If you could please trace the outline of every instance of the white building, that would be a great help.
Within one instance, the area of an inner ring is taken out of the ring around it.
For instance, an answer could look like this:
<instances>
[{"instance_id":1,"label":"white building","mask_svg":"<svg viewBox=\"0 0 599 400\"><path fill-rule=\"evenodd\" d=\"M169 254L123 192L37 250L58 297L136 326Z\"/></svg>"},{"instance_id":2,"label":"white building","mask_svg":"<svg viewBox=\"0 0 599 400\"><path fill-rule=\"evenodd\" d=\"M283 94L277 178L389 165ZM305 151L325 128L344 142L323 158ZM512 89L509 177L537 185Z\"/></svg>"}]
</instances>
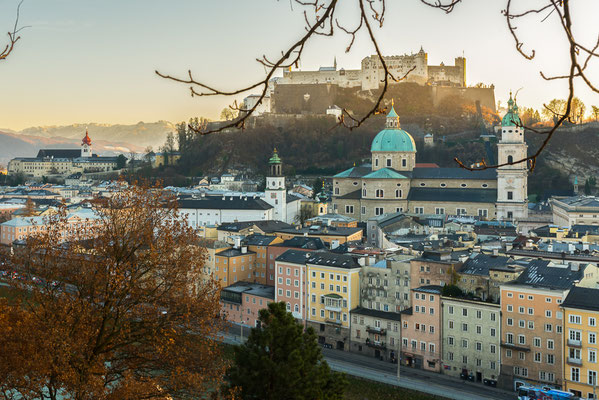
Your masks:
<instances>
[{"instance_id":1,"label":"white building","mask_svg":"<svg viewBox=\"0 0 599 400\"><path fill-rule=\"evenodd\" d=\"M219 225L224 223L266 220L274 220L274 208L258 196L203 196L178 200L179 211L182 216L186 218L189 225L194 228L211 225Z\"/></svg>"}]
</instances>

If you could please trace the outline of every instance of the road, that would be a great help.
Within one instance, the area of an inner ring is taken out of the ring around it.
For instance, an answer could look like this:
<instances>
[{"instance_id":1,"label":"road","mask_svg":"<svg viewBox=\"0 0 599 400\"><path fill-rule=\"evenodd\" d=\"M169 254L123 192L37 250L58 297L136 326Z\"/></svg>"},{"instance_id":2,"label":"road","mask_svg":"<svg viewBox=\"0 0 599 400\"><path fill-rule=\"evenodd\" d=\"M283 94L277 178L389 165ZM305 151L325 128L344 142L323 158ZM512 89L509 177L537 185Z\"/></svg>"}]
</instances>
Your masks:
<instances>
[{"instance_id":1,"label":"road","mask_svg":"<svg viewBox=\"0 0 599 400\"><path fill-rule=\"evenodd\" d=\"M400 380L397 379L397 365L382 361L369 357L344 351L323 348L322 352L331 369L374 381L418 391L455 400L515 400L517 397L516 393L490 387L481 384L460 380L436 373L406 367L402 367L400 373ZM233 326L223 337L225 342L231 344L237 344L241 343L239 327ZM244 329L244 340L249 332L249 329Z\"/></svg>"}]
</instances>

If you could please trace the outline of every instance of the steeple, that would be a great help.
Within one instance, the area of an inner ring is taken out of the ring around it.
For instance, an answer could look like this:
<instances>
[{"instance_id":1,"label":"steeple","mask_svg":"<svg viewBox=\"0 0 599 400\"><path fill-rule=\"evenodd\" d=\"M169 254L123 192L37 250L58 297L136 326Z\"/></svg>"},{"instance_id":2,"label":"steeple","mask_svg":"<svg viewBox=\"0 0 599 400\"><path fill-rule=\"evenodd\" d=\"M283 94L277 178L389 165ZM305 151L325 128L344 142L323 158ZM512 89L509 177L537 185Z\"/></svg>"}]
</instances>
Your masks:
<instances>
[{"instance_id":1,"label":"steeple","mask_svg":"<svg viewBox=\"0 0 599 400\"><path fill-rule=\"evenodd\" d=\"M508 101L508 110L502 120L502 126L522 126L521 120L520 120L518 112L518 107L515 101L512 97L512 93L510 90L510 97Z\"/></svg>"},{"instance_id":2,"label":"steeple","mask_svg":"<svg viewBox=\"0 0 599 400\"><path fill-rule=\"evenodd\" d=\"M394 109L394 101L392 98L391 103L391 110L387 116L386 127L388 129L400 129L400 124L399 117L395 110Z\"/></svg>"},{"instance_id":3,"label":"steeple","mask_svg":"<svg viewBox=\"0 0 599 400\"><path fill-rule=\"evenodd\" d=\"M88 133L88 129L86 127L86 132L85 136L82 140L81 157L91 157L92 153L91 143L92 145L92 143Z\"/></svg>"},{"instance_id":4,"label":"steeple","mask_svg":"<svg viewBox=\"0 0 599 400\"><path fill-rule=\"evenodd\" d=\"M269 164L269 171L270 175L268 176L279 177L277 176L282 176L282 162L278 154L278 153L276 146L273 151L273 155L271 157L268 162Z\"/></svg>"},{"instance_id":5,"label":"steeple","mask_svg":"<svg viewBox=\"0 0 599 400\"><path fill-rule=\"evenodd\" d=\"M334 70L337 70L337 66L336 55L334 58L334 63L333 67L334 65Z\"/></svg>"}]
</instances>

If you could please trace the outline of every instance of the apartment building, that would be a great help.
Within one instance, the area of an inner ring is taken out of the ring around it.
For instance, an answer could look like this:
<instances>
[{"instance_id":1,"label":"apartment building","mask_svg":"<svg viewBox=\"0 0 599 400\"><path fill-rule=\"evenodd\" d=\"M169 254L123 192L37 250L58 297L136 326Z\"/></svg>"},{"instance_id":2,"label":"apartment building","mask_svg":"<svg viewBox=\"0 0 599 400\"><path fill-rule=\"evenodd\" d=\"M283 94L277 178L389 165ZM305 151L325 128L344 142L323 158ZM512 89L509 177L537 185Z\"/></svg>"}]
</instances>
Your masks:
<instances>
[{"instance_id":1,"label":"apartment building","mask_svg":"<svg viewBox=\"0 0 599 400\"><path fill-rule=\"evenodd\" d=\"M270 244L267 248L267 257L266 261L267 265L267 285L275 285L275 260L286 251L290 249L300 250L305 252L324 251L325 247L324 243L319 238L301 237L297 237L284 241L281 243Z\"/></svg>"},{"instance_id":2,"label":"apartment building","mask_svg":"<svg viewBox=\"0 0 599 400\"><path fill-rule=\"evenodd\" d=\"M599 367L597 355L599 348L597 340L599 335L599 289L591 288L573 287L562 304L564 328L563 341L564 354L563 365L565 390L585 399L596 399L598 394L596 389Z\"/></svg>"},{"instance_id":3,"label":"apartment building","mask_svg":"<svg viewBox=\"0 0 599 400\"><path fill-rule=\"evenodd\" d=\"M232 248L215 253L215 270L213 275L218 281L222 287L229 286L239 281L255 282L255 278L253 273L256 256L256 253L249 251L245 245L238 248Z\"/></svg>"},{"instance_id":4,"label":"apartment building","mask_svg":"<svg viewBox=\"0 0 599 400\"><path fill-rule=\"evenodd\" d=\"M401 334L401 314L394 312L387 312L359 307L350 311L351 317L351 344L350 351L371 356L381 360L394 362L398 360L400 352Z\"/></svg>"},{"instance_id":5,"label":"apartment building","mask_svg":"<svg viewBox=\"0 0 599 400\"><path fill-rule=\"evenodd\" d=\"M453 283L457 277L456 273L460 270L463 263L467 258L467 256L460 257L455 255L451 250L442 250L440 251L424 251L422 256L411 260L411 275L410 280L411 288L415 288L428 285L437 285L442 286Z\"/></svg>"},{"instance_id":6,"label":"apartment building","mask_svg":"<svg viewBox=\"0 0 599 400\"><path fill-rule=\"evenodd\" d=\"M330 344L340 350L350 350L350 310L354 309L359 305L360 287L359 275L361 267L353 257L329 252L318 252L311 254L306 261L309 277L308 297L310 310L308 320L308 326L312 326L315 330L320 344Z\"/></svg>"},{"instance_id":7,"label":"apartment building","mask_svg":"<svg viewBox=\"0 0 599 400\"><path fill-rule=\"evenodd\" d=\"M308 300L307 295L308 277L306 269L306 263L311 254L304 251L291 249L286 251L275 260L276 279L275 288L276 298L277 302L285 302L288 310L295 318L304 322L306 321L306 316Z\"/></svg>"},{"instance_id":8,"label":"apartment building","mask_svg":"<svg viewBox=\"0 0 599 400\"><path fill-rule=\"evenodd\" d=\"M427 285L412 289L412 307L401 312L402 332L401 357L403 364L412 367L437 372L441 370L441 357L442 351L441 318L442 314L441 305L441 285Z\"/></svg>"},{"instance_id":9,"label":"apartment building","mask_svg":"<svg viewBox=\"0 0 599 400\"><path fill-rule=\"evenodd\" d=\"M499 385L505 388L514 390L522 385L543 386L561 389L564 383L562 366L563 312L560 307L574 283L580 280L583 274L577 265L558 264L545 260L533 260L514 283L508 283L500 286L502 320L501 357L502 363Z\"/></svg>"},{"instance_id":10,"label":"apartment building","mask_svg":"<svg viewBox=\"0 0 599 400\"><path fill-rule=\"evenodd\" d=\"M248 249L256 254L256 262L254 268L254 273L256 281L265 285L269 283L268 274L269 276L268 261L268 246L279 243L283 243L281 239L275 236L271 236L256 234L245 237L245 243L248 247ZM270 269L270 274L274 274L274 269Z\"/></svg>"},{"instance_id":11,"label":"apartment building","mask_svg":"<svg viewBox=\"0 0 599 400\"><path fill-rule=\"evenodd\" d=\"M442 331L443 345L443 373L452 376L464 378L468 377L476 382L485 382L491 385L496 385L500 372L500 349L501 309L499 304L480 301L465 298L447 297L442 297L442 313L443 327Z\"/></svg>"},{"instance_id":12,"label":"apartment building","mask_svg":"<svg viewBox=\"0 0 599 400\"><path fill-rule=\"evenodd\" d=\"M409 260L415 256L403 255L396 255L386 259L382 260L372 265L364 266L361 273L360 284L361 306L364 308L387 312L399 312L410 307L410 280L411 276L410 271L411 265Z\"/></svg>"},{"instance_id":13,"label":"apartment building","mask_svg":"<svg viewBox=\"0 0 599 400\"><path fill-rule=\"evenodd\" d=\"M273 302L275 298L275 288L272 286L268 286L257 283L240 281L232 285L226 287L221 290L221 314L227 321L249 327L254 327L258 325L259 311L264 308L266 308L268 303Z\"/></svg>"}]
</instances>

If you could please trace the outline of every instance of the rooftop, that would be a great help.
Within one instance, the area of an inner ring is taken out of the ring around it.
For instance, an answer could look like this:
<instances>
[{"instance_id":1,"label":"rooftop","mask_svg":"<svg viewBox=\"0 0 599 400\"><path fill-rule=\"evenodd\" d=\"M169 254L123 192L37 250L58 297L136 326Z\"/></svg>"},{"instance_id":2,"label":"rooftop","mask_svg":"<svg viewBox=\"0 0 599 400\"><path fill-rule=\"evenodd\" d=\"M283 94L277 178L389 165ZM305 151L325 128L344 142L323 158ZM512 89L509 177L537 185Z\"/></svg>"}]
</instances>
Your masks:
<instances>
[{"instance_id":1,"label":"rooftop","mask_svg":"<svg viewBox=\"0 0 599 400\"><path fill-rule=\"evenodd\" d=\"M464 264L460 272L462 274L476 275L489 276L489 269L494 269L501 268L507 265L512 259L508 257L502 256L498 256L483 254L477 254L470 257Z\"/></svg>"},{"instance_id":2,"label":"rooftop","mask_svg":"<svg viewBox=\"0 0 599 400\"><path fill-rule=\"evenodd\" d=\"M578 287L574 286L569 292L566 298L562 304L562 307L567 308L571 308L588 310L593 311L599 311L599 289L595 288L590 288Z\"/></svg>"},{"instance_id":3,"label":"rooftop","mask_svg":"<svg viewBox=\"0 0 599 400\"><path fill-rule=\"evenodd\" d=\"M255 252L248 250L244 253L241 249L234 248L230 248L215 254L218 256L227 257L235 257L256 254Z\"/></svg>"},{"instance_id":4,"label":"rooftop","mask_svg":"<svg viewBox=\"0 0 599 400\"><path fill-rule=\"evenodd\" d=\"M268 210L272 208L272 206L263 200L258 198L225 196L207 196L200 199L182 199L178 200L179 209L224 209L233 210L237 209L252 210Z\"/></svg>"},{"instance_id":5,"label":"rooftop","mask_svg":"<svg viewBox=\"0 0 599 400\"><path fill-rule=\"evenodd\" d=\"M426 286L421 286L417 288L411 289L418 292L420 292L435 294L439 294L441 293L442 287L438 285L424 285Z\"/></svg>"},{"instance_id":6,"label":"rooftop","mask_svg":"<svg viewBox=\"0 0 599 400\"><path fill-rule=\"evenodd\" d=\"M361 307L358 307L350 311L350 314L361 315L368 316L381 319L397 321L401 321L401 314L393 312L388 312L377 310L369 309Z\"/></svg>"},{"instance_id":7,"label":"rooftop","mask_svg":"<svg viewBox=\"0 0 599 400\"><path fill-rule=\"evenodd\" d=\"M353 268L362 268L353 257L346 255L327 252L318 252L310 255L306 262L308 264L323 266L328 266L338 268L352 269Z\"/></svg>"},{"instance_id":8,"label":"rooftop","mask_svg":"<svg viewBox=\"0 0 599 400\"><path fill-rule=\"evenodd\" d=\"M297 250L291 249L286 251L278 257L277 257L276 261L285 262L304 265L311 254L308 252L301 250Z\"/></svg>"},{"instance_id":9,"label":"rooftop","mask_svg":"<svg viewBox=\"0 0 599 400\"><path fill-rule=\"evenodd\" d=\"M247 282L243 281L239 281L232 285L226 287L221 290L225 291L243 294L249 294L274 300L275 296L275 286L264 285L257 283Z\"/></svg>"},{"instance_id":10,"label":"rooftop","mask_svg":"<svg viewBox=\"0 0 599 400\"><path fill-rule=\"evenodd\" d=\"M546 260L531 260L527 269L525 269L516 281L517 284L522 284L537 287L543 287L551 289L557 289L566 290L572 287L575 281L580 280L583 275L582 268L575 269L565 264L559 264Z\"/></svg>"}]
</instances>

